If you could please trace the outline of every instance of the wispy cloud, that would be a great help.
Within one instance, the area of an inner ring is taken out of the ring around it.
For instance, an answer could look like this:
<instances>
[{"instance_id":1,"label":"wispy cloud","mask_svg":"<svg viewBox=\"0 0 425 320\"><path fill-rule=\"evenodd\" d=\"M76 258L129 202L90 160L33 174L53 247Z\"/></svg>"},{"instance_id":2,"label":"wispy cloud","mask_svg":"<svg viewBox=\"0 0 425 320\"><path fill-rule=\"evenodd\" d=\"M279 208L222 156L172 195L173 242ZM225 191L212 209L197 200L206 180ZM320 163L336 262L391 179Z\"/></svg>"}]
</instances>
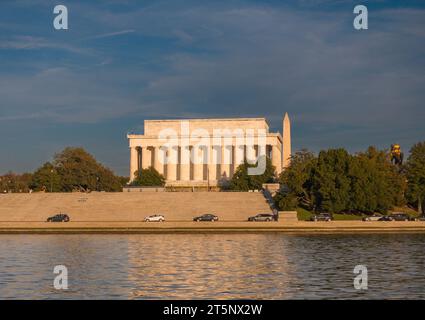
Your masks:
<instances>
[{"instance_id":1,"label":"wispy cloud","mask_svg":"<svg viewBox=\"0 0 425 320\"><path fill-rule=\"evenodd\" d=\"M125 30L114 32L106 33L93 36L85 38L84 39L84 40L95 39L101 39L105 38L114 37L131 33L133 33L137 30L132 29L128 29L130 30Z\"/></svg>"},{"instance_id":2,"label":"wispy cloud","mask_svg":"<svg viewBox=\"0 0 425 320\"><path fill-rule=\"evenodd\" d=\"M86 54L92 51L87 49L75 46L70 44L64 43L61 41L53 41L42 37L38 37L26 35L24 36L15 36L5 40L0 40L0 49L21 50L51 49L57 49L79 54Z\"/></svg>"},{"instance_id":3,"label":"wispy cloud","mask_svg":"<svg viewBox=\"0 0 425 320\"><path fill-rule=\"evenodd\" d=\"M37 113L35 113L33 114L16 115L12 116L0 116L0 122L5 121L15 121L28 120L32 120L39 119L43 118L43 114Z\"/></svg>"}]
</instances>

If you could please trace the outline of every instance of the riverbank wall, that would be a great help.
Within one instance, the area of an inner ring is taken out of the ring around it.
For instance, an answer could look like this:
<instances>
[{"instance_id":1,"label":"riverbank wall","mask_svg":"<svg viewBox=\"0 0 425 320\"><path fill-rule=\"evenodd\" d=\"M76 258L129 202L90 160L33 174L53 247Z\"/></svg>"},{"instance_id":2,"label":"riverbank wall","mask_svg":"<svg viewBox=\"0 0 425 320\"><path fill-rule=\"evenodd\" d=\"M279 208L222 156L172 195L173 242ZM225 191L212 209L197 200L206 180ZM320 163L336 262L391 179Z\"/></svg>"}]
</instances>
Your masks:
<instances>
[{"instance_id":1,"label":"riverbank wall","mask_svg":"<svg viewBox=\"0 0 425 320\"><path fill-rule=\"evenodd\" d=\"M287 222L283 221L275 222L219 222L184 222L178 221L157 223L137 222L126 221L122 222L110 222L101 221L97 222L78 222L58 223L36 222L0 222L0 234L74 234L78 233L87 234L122 234L145 233L149 234L156 233L166 234L169 233L268 233L272 232L285 233L330 234L349 233L353 234L374 233L425 233L425 222L373 222L351 221L313 222L302 221L296 222Z\"/></svg>"},{"instance_id":2,"label":"riverbank wall","mask_svg":"<svg viewBox=\"0 0 425 320\"><path fill-rule=\"evenodd\" d=\"M387 222L341 221L321 222L296 221L282 217L279 221L265 222L248 222L247 217L261 213L271 213L270 207L261 193L247 192L159 192L157 193L93 193L87 194L75 193L1 194L0 199L0 234L43 234L56 233L61 234L84 233L115 233L119 234L132 233L247 233L269 232L302 233L413 233L425 232L425 221ZM66 213L71 217L71 221L66 223L46 223L46 218L61 212ZM193 217L210 212L220 217L220 222L193 222ZM143 222L144 217L153 214L163 214L167 222Z\"/></svg>"}]
</instances>

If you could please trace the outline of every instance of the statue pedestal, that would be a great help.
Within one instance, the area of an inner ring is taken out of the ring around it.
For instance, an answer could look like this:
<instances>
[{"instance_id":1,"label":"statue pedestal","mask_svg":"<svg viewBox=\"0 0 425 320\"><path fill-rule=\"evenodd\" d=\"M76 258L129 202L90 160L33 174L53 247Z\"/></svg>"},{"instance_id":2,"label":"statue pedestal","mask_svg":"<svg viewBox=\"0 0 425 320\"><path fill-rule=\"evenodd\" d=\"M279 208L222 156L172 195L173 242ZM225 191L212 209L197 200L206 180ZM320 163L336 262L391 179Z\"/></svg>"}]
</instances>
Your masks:
<instances>
[{"instance_id":1,"label":"statue pedestal","mask_svg":"<svg viewBox=\"0 0 425 320\"><path fill-rule=\"evenodd\" d=\"M298 221L297 214L297 212L295 211L279 211L279 221L284 222L294 222Z\"/></svg>"}]
</instances>

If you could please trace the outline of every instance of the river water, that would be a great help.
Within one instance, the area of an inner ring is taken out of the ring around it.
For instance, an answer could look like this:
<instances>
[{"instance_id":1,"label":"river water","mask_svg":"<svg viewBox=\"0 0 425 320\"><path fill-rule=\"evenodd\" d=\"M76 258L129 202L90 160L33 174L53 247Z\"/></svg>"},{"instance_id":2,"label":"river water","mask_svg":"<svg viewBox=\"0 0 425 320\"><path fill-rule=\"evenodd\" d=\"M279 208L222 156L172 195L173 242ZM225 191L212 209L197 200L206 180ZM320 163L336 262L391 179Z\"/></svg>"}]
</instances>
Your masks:
<instances>
[{"instance_id":1,"label":"river water","mask_svg":"<svg viewBox=\"0 0 425 320\"><path fill-rule=\"evenodd\" d=\"M290 235L274 233L270 234L192 234L138 235L0 235L0 299L239 299L425 299L425 234L315 235ZM65 265L68 271L68 290L55 290L52 281L57 275L52 272L56 265ZM368 290L356 290L353 285L354 274L353 270L356 265L367 266Z\"/></svg>"}]
</instances>

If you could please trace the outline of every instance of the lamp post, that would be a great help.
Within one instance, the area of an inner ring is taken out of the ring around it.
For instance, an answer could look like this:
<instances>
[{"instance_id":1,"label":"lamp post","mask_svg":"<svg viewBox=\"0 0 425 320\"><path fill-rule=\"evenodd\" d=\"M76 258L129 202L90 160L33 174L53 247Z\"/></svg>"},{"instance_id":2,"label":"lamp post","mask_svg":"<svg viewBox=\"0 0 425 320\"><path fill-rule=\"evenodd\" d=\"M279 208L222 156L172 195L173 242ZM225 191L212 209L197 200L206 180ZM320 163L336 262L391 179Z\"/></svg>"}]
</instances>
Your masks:
<instances>
[{"instance_id":1,"label":"lamp post","mask_svg":"<svg viewBox=\"0 0 425 320\"><path fill-rule=\"evenodd\" d=\"M54 192L52 191L53 189L53 175L54 171L52 168L50 171L51 175L50 176L50 193Z\"/></svg>"},{"instance_id":2,"label":"lamp post","mask_svg":"<svg viewBox=\"0 0 425 320\"><path fill-rule=\"evenodd\" d=\"M209 188L210 183L209 174L209 167L207 167L207 192L211 191L210 190L210 186Z\"/></svg>"}]
</instances>

